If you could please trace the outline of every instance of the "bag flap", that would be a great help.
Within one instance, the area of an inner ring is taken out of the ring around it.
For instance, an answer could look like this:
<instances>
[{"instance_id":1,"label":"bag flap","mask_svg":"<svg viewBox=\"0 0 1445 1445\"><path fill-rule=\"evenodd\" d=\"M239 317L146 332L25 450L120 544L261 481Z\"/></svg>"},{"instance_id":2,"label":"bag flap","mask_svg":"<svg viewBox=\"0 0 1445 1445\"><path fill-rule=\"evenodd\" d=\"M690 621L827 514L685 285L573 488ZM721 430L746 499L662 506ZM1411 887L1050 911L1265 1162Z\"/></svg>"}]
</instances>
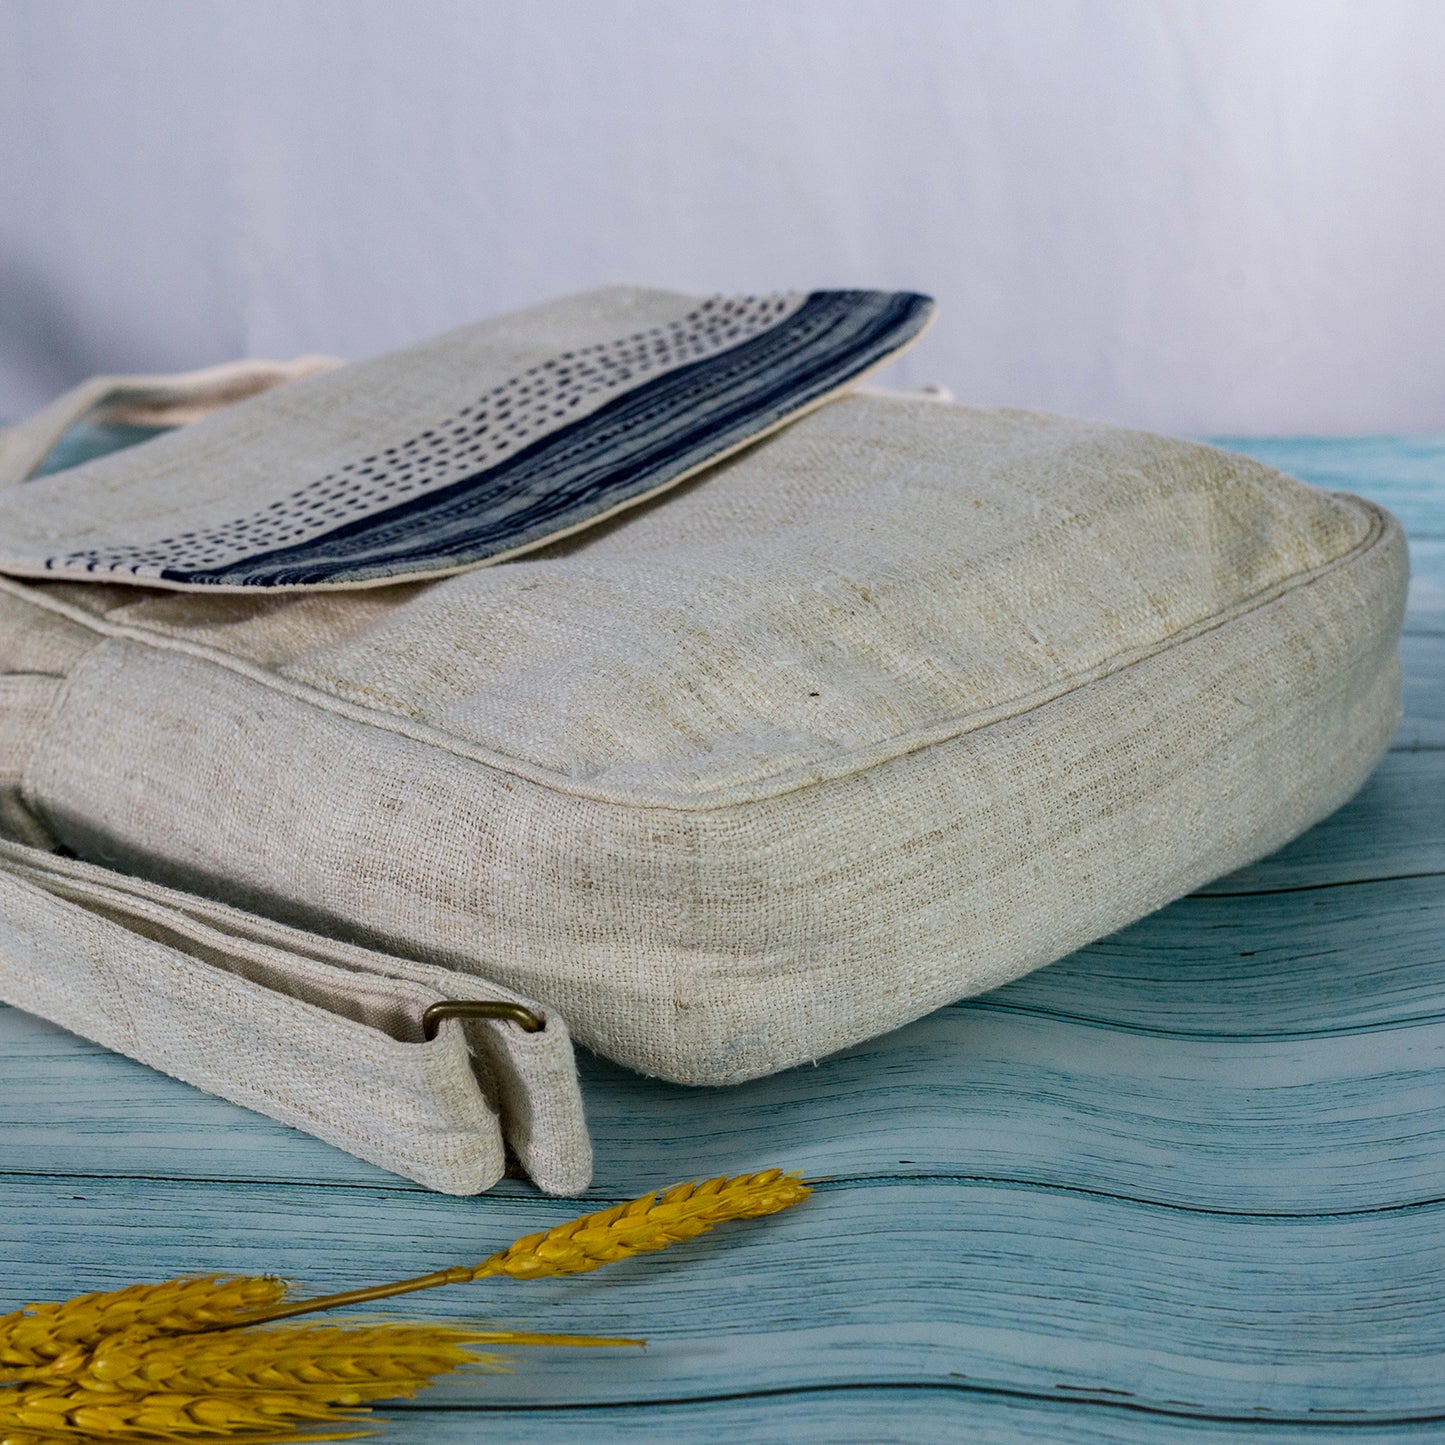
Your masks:
<instances>
[{"instance_id":1,"label":"bag flap","mask_svg":"<svg viewBox=\"0 0 1445 1445\"><path fill-rule=\"evenodd\" d=\"M195 591L300 590L372 586L463 571L528 551L646 499L817 406L886 362L922 333L934 310L929 298L909 292L832 291L704 300L662 291L610 287L455 331L422 345L270 389L140 445L0 491L0 572L22 577L100 581ZM83 412L103 411L109 395L94 384L77 394ZM12 457L26 453L17 427L8 440Z\"/></svg>"}]
</instances>

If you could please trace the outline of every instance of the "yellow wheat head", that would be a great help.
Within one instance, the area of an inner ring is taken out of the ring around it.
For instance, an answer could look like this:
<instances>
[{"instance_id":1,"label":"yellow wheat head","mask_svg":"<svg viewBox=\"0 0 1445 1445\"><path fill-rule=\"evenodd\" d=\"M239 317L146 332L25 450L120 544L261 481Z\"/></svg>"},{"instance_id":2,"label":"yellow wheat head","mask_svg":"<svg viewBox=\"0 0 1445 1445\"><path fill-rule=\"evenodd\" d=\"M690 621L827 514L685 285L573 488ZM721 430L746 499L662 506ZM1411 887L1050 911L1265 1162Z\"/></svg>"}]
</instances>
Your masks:
<instances>
[{"instance_id":1,"label":"yellow wheat head","mask_svg":"<svg viewBox=\"0 0 1445 1445\"><path fill-rule=\"evenodd\" d=\"M503 1357L476 1352L479 1345L641 1344L637 1341L394 1323L276 1327L280 1319L429 1288L505 1275L521 1280L583 1272L696 1237L726 1221L759 1217L793 1206L811 1192L796 1176L773 1171L678 1185L525 1237L480 1264L289 1304L287 1283L271 1277L239 1278L210 1275L81 1296L61 1303L33 1305L0 1319L0 1445L75 1445L79 1442L228 1440L258 1444L351 1438L370 1401L411 1397L438 1377L463 1368L506 1369Z\"/></svg>"},{"instance_id":2,"label":"yellow wheat head","mask_svg":"<svg viewBox=\"0 0 1445 1445\"><path fill-rule=\"evenodd\" d=\"M229 1439L260 1445L262 1441L294 1441L356 1438L358 1431L316 1433L296 1428L310 1422L320 1425L345 1424L361 1417L355 1411L337 1407L311 1394L299 1395L275 1391L255 1391L243 1395L221 1392L94 1395L61 1387L29 1386L0 1392L0 1440L6 1445L86 1441L181 1441L195 1439Z\"/></svg>"},{"instance_id":3,"label":"yellow wheat head","mask_svg":"<svg viewBox=\"0 0 1445 1445\"><path fill-rule=\"evenodd\" d=\"M15 1371L43 1365L82 1344L93 1344L116 1333L141 1338L234 1324L284 1300L289 1288L285 1281L269 1277L241 1278L207 1275L78 1296L60 1303L34 1304L0 1319L0 1380Z\"/></svg>"},{"instance_id":4,"label":"yellow wheat head","mask_svg":"<svg viewBox=\"0 0 1445 1445\"><path fill-rule=\"evenodd\" d=\"M472 1280L502 1274L519 1279L582 1273L645 1252L655 1251L698 1236L726 1221L764 1216L796 1205L811 1192L797 1176L771 1170L751 1175L680 1184L660 1194L650 1194L570 1222L546 1232L529 1235L486 1260L471 1273Z\"/></svg>"}]
</instances>

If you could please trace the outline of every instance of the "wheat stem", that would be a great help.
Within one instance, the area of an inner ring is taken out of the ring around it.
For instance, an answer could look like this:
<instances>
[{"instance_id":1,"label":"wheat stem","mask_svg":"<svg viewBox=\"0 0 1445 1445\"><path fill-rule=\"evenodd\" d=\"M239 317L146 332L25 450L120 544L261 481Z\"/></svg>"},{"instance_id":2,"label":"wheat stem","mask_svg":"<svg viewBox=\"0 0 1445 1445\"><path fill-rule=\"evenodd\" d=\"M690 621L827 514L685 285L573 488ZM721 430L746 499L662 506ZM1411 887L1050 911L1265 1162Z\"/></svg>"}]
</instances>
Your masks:
<instances>
[{"instance_id":1,"label":"wheat stem","mask_svg":"<svg viewBox=\"0 0 1445 1445\"><path fill-rule=\"evenodd\" d=\"M283 1305L228 1324L211 1325L207 1329L227 1329L272 1322L314 1312L359 1304L452 1284L466 1283L501 1274L520 1279L582 1273L637 1254L659 1250L709 1231L720 1223L778 1212L801 1202L812 1191L797 1176L773 1169L750 1175L680 1184L660 1194L655 1192L523 1238L475 1266L457 1266L421 1276Z\"/></svg>"}]
</instances>

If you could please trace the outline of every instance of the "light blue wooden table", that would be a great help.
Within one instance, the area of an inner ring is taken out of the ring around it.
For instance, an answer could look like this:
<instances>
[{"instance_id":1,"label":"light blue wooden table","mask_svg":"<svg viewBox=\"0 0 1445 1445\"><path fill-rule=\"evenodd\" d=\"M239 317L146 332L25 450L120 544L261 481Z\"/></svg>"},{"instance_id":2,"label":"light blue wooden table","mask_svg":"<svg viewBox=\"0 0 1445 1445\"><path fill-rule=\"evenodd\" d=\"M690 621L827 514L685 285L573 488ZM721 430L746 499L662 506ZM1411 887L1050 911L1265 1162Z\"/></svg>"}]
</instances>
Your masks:
<instances>
[{"instance_id":1,"label":"light blue wooden table","mask_svg":"<svg viewBox=\"0 0 1445 1445\"><path fill-rule=\"evenodd\" d=\"M480 1441L1361 1441L1445 1437L1445 437L1232 443L1313 482L1352 488L1395 509L1411 534L1415 577L1405 646L1406 718L1391 753L1354 803L1283 851L1032 977L813 1067L729 1091L697 1092L644 1081L595 1060L584 1065L598 1158L595 1205L683 1178L783 1165L826 1180L802 1209L581 1279L526 1285L504 1281L412 1299L415 1314L520 1321L544 1329L647 1336L646 1353L529 1351L514 1375L451 1381L391 1415L387 1439L414 1445ZM516 1182L475 1200L438 1197L267 1120L216 1100L11 1009L0 1013L0 1307L188 1271L283 1272L325 1291L477 1259L515 1236L579 1212Z\"/></svg>"}]
</instances>

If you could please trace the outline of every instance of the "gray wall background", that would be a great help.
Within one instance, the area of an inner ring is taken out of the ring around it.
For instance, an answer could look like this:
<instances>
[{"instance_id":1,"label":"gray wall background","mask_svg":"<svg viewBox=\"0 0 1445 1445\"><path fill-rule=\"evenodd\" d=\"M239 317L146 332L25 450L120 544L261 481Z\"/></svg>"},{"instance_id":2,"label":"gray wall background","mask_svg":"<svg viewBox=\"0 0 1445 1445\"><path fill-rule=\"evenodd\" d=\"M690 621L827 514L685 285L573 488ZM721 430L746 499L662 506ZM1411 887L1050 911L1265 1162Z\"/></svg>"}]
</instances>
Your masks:
<instances>
[{"instance_id":1,"label":"gray wall background","mask_svg":"<svg viewBox=\"0 0 1445 1445\"><path fill-rule=\"evenodd\" d=\"M929 290L942 302L939 324L889 379L948 384L962 400L1029 405L1191 433L1418 430L1445 427L1445 4L1438 0L401 0L0 0L0 416L24 413L89 373L190 367L240 355L373 354L481 316L592 285L628 280L712 293L850 284Z\"/></svg>"}]
</instances>

